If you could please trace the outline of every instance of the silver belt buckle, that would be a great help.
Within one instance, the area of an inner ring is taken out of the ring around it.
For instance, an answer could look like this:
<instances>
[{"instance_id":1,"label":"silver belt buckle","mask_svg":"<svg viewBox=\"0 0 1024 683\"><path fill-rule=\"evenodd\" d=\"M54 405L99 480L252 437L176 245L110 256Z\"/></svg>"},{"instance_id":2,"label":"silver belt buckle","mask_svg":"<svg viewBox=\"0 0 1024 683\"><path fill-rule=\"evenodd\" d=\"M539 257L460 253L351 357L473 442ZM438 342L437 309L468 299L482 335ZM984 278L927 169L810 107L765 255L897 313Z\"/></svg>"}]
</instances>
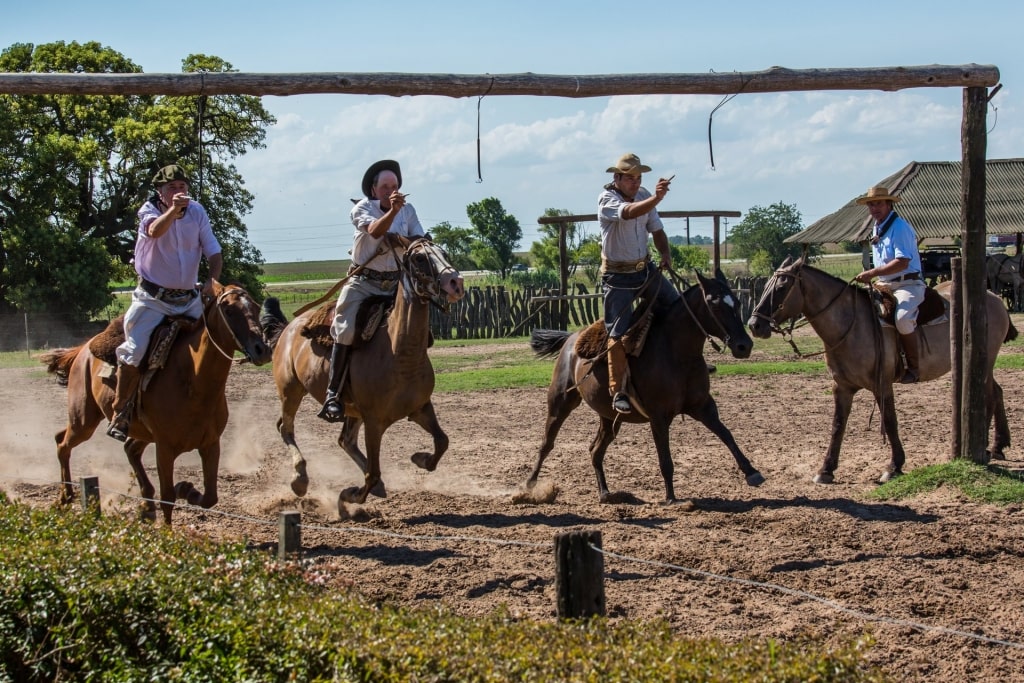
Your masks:
<instances>
[{"instance_id":1,"label":"silver belt buckle","mask_svg":"<svg viewBox=\"0 0 1024 683\"><path fill-rule=\"evenodd\" d=\"M646 262L642 260L636 264L635 269L638 272L643 271L645 268Z\"/></svg>"}]
</instances>

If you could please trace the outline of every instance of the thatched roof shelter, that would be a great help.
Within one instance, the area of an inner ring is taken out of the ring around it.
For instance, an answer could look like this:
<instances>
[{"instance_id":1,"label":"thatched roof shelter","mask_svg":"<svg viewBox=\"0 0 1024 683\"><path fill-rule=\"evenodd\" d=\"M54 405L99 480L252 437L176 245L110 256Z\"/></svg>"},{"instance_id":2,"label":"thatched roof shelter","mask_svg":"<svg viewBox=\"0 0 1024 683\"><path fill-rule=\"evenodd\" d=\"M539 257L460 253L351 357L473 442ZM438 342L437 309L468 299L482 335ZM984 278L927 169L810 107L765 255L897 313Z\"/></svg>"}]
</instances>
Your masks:
<instances>
[{"instance_id":1,"label":"thatched roof shelter","mask_svg":"<svg viewBox=\"0 0 1024 683\"><path fill-rule=\"evenodd\" d=\"M898 212L911 223L920 239L953 237L961 235L961 162L915 162L874 184L887 186L893 194L900 197ZM986 161L986 234L1024 233L1024 159L991 159ZM802 231L788 238L785 242L806 243L836 243L844 241L860 242L869 238L872 228L872 223L866 206L856 204L856 196L839 210L818 220Z\"/></svg>"}]
</instances>

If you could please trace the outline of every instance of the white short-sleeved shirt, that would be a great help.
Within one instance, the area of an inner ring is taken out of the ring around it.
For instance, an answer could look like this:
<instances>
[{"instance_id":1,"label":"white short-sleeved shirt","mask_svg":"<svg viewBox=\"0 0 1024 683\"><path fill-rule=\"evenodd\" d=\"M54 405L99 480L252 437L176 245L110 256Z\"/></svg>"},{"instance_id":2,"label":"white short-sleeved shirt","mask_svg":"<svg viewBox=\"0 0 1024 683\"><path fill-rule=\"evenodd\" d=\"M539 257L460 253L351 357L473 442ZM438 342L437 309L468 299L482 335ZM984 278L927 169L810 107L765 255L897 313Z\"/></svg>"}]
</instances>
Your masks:
<instances>
[{"instance_id":1,"label":"white short-sleeved shirt","mask_svg":"<svg viewBox=\"0 0 1024 683\"><path fill-rule=\"evenodd\" d=\"M649 235L665 228L656 210L647 213L628 220L622 218L622 211L626 205L644 200L652 196L649 191L641 187L632 201L627 201L613 186L607 186L598 197L598 216L602 231L601 240L602 253L609 261L636 261L647 257Z\"/></svg>"},{"instance_id":2,"label":"white short-sleeved shirt","mask_svg":"<svg viewBox=\"0 0 1024 683\"><path fill-rule=\"evenodd\" d=\"M376 199L363 199L352 208L350 214L355 230L352 253L352 261L354 265L363 265L371 269L381 271L393 271L398 269L398 264L392 251L388 250L377 256L377 250L383 238L373 238L368 231L369 226L376 220L384 216L386 212L380 209L380 201ZM405 204L395 218L388 232L397 234L407 238L423 236L425 233L412 204Z\"/></svg>"},{"instance_id":3,"label":"white short-sleeved shirt","mask_svg":"<svg viewBox=\"0 0 1024 683\"><path fill-rule=\"evenodd\" d=\"M148 226L164 212L151 201L147 201L138 211L139 225L135 247L134 268L140 276L164 288L177 289L192 289L196 286L200 261L203 255L208 259L221 252L221 246L214 235L207 213L202 205L193 200L188 205L184 216L174 221L170 229L158 238L148 236Z\"/></svg>"}]
</instances>

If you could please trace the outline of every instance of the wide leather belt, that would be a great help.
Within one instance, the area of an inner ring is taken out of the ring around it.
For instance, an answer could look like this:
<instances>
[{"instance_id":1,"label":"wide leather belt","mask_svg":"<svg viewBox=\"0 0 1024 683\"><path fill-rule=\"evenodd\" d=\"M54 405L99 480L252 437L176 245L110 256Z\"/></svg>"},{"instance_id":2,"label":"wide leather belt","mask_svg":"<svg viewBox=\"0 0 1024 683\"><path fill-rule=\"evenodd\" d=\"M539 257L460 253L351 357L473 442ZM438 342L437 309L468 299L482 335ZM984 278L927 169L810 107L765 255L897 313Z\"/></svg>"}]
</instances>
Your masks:
<instances>
[{"instance_id":1,"label":"wide leather belt","mask_svg":"<svg viewBox=\"0 0 1024 683\"><path fill-rule=\"evenodd\" d=\"M401 272L397 270L393 271L380 271L369 269L364 269L358 274L368 279L380 281L395 281L399 279Z\"/></svg>"},{"instance_id":2,"label":"wide leather belt","mask_svg":"<svg viewBox=\"0 0 1024 683\"><path fill-rule=\"evenodd\" d=\"M139 287L151 296L166 301L174 301L178 302L194 298L197 294L196 289L174 289L162 287L144 278L140 278Z\"/></svg>"},{"instance_id":3,"label":"wide leather belt","mask_svg":"<svg viewBox=\"0 0 1024 683\"><path fill-rule=\"evenodd\" d=\"M644 258L634 261L614 261L602 258L602 273L611 273L622 274L639 272L645 270L647 264L650 259Z\"/></svg>"},{"instance_id":4,"label":"wide leather belt","mask_svg":"<svg viewBox=\"0 0 1024 683\"><path fill-rule=\"evenodd\" d=\"M916 280L921 279L920 273L916 272L912 272L888 280L884 280L883 282L892 283L912 280Z\"/></svg>"}]
</instances>

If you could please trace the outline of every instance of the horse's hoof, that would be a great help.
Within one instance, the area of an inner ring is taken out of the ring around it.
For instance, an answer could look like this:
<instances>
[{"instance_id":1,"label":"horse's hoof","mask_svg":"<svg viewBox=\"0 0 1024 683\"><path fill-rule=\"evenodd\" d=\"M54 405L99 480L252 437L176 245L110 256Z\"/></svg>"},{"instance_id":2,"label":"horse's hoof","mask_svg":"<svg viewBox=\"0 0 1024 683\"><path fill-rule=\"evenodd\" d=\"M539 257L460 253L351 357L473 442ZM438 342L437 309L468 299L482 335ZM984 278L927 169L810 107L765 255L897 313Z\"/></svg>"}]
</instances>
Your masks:
<instances>
[{"instance_id":1,"label":"horse's hoof","mask_svg":"<svg viewBox=\"0 0 1024 683\"><path fill-rule=\"evenodd\" d=\"M883 484L888 482L902 475L902 471L896 471L894 472L884 471L877 481L878 484Z\"/></svg>"},{"instance_id":2,"label":"horse's hoof","mask_svg":"<svg viewBox=\"0 0 1024 683\"><path fill-rule=\"evenodd\" d=\"M175 495L175 500L184 500L190 505L199 506L202 502L202 495L194 486L191 482L183 481L176 484L174 489Z\"/></svg>"},{"instance_id":3,"label":"horse's hoof","mask_svg":"<svg viewBox=\"0 0 1024 683\"><path fill-rule=\"evenodd\" d=\"M999 450L986 451L988 461L995 460L1005 461L1006 457L1004 453L1001 449L997 449Z\"/></svg>"},{"instance_id":4,"label":"horse's hoof","mask_svg":"<svg viewBox=\"0 0 1024 683\"><path fill-rule=\"evenodd\" d=\"M696 510L697 508L696 504L691 500L667 499L662 505L671 506L686 512L691 512Z\"/></svg>"},{"instance_id":5,"label":"horse's hoof","mask_svg":"<svg viewBox=\"0 0 1024 683\"><path fill-rule=\"evenodd\" d=\"M759 472L755 471L746 477L746 482L749 486L753 487L757 487L764 483L765 479L763 475Z\"/></svg>"},{"instance_id":6,"label":"horse's hoof","mask_svg":"<svg viewBox=\"0 0 1024 683\"><path fill-rule=\"evenodd\" d=\"M380 498L386 498L387 496L386 488L383 481L381 479L369 492L369 494Z\"/></svg>"},{"instance_id":7,"label":"horse's hoof","mask_svg":"<svg viewBox=\"0 0 1024 683\"><path fill-rule=\"evenodd\" d=\"M139 518L141 522L156 524L157 515L155 507L149 506L141 506L139 510Z\"/></svg>"},{"instance_id":8,"label":"horse's hoof","mask_svg":"<svg viewBox=\"0 0 1024 683\"><path fill-rule=\"evenodd\" d=\"M422 469L431 472L435 471L437 463L433 456L433 454L424 452L416 452L411 457L412 462Z\"/></svg>"},{"instance_id":9,"label":"horse's hoof","mask_svg":"<svg viewBox=\"0 0 1024 683\"><path fill-rule=\"evenodd\" d=\"M817 484L830 484L834 483L834 477L832 473L823 472L819 472L813 477L813 482Z\"/></svg>"},{"instance_id":10,"label":"horse's hoof","mask_svg":"<svg viewBox=\"0 0 1024 683\"><path fill-rule=\"evenodd\" d=\"M291 488L294 494L299 497L304 497L308 491L309 478L305 474L294 476L291 482Z\"/></svg>"},{"instance_id":11,"label":"horse's hoof","mask_svg":"<svg viewBox=\"0 0 1024 683\"><path fill-rule=\"evenodd\" d=\"M356 503L361 504L365 501L361 497L362 488L355 486L353 487L349 487L341 491L339 495L339 505L341 502L350 503Z\"/></svg>"}]
</instances>

